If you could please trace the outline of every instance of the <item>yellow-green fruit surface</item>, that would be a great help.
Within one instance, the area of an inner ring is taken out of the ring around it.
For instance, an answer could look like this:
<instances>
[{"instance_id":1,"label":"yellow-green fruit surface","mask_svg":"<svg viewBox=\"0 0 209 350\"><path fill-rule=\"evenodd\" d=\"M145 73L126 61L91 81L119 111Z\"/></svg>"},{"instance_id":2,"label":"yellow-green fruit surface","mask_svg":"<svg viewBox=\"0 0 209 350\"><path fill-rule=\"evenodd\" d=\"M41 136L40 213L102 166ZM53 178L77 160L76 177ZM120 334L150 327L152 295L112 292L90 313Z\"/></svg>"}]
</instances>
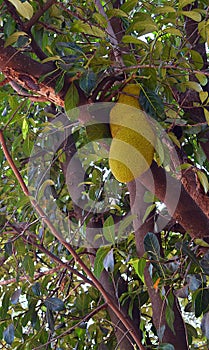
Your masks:
<instances>
[{"instance_id":1,"label":"yellow-green fruit surface","mask_svg":"<svg viewBox=\"0 0 209 350\"><path fill-rule=\"evenodd\" d=\"M139 105L138 98L131 97L126 95L121 95L118 101L111 111L110 114L110 127L113 138L110 149L109 156L109 162L110 168L114 176L118 181L126 183L131 181L138 177L146 171L148 170L152 162L154 156L155 136L152 127L151 127L146 113L141 110ZM131 84L131 86L127 85L124 91L138 96L139 92L139 87L135 85ZM123 102L121 104L121 98Z\"/></svg>"},{"instance_id":2,"label":"yellow-green fruit surface","mask_svg":"<svg viewBox=\"0 0 209 350\"><path fill-rule=\"evenodd\" d=\"M139 109L141 109L141 107L138 100L140 91L140 87L138 85L134 84L128 84L130 85L126 85L119 97L118 101L112 109L111 108L110 115L110 126L112 137L114 137L119 129L121 124L125 125L130 122L126 120L129 115L133 110L134 108ZM124 94L125 93L130 94L131 96Z\"/></svg>"}]
</instances>

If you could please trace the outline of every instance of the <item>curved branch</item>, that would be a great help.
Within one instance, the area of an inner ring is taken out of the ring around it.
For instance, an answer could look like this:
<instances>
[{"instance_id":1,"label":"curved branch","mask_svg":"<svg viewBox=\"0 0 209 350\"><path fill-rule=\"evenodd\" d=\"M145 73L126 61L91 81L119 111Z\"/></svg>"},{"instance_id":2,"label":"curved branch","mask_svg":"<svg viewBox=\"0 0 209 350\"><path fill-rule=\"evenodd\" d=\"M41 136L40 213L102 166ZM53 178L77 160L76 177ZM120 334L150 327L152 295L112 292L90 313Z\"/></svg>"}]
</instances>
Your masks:
<instances>
[{"instance_id":1,"label":"curved branch","mask_svg":"<svg viewBox=\"0 0 209 350\"><path fill-rule=\"evenodd\" d=\"M0 133L0 140L3 150L5 156L17 179L20 184L22 189L26 196L31 197L30 199L32 205L35 210L42 220L47 226L51 232L59 241L69 252L77 263L79 264L81 268L87 275L91 279L95 286L99 291L108 305L111 309L121 321L136 343L140 350L146 350L142 344L140 340L139 330L134 327L130 319L127 318L113 301L111 297L91 271L86 265L77 253L70 244L66 242L66 241L62 236L57 230L52 223L40 206L36 200L32 198L29 191L22 178L18 170L15 165L13 160L7 148L2 131Z\"/></svg>"}]
</instances>

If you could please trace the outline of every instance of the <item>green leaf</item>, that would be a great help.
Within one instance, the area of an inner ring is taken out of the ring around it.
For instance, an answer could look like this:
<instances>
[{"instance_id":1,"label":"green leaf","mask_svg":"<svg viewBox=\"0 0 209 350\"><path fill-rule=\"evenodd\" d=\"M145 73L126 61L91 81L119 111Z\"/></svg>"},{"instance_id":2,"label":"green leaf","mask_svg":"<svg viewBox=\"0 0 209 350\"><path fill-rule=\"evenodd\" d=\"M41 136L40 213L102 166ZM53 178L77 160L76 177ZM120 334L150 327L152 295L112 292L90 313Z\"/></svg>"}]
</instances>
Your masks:
<instances>
[{"instance_id":1,"label":"green leaf","mask_svg":"<svg viewBox=\"0 0 209 350\"><path fill-rule=\"evenodd\" d=\"M196 82L192 81L188 81L188 82L181 83L179 84L183 87L187 87L186 88L194 90L198 92L202 91L202 88L200 84Z\"/></svg>"},{"instance_id":2,"label":"green leaf","mask_svg":"<svg viewBox=\"0 0 209 350\"><path fill-rule=\"evenodd\" d=\"M55 88L55 93L58 94L62 89L64 85L65 79L64 80L65 76L65 72L61 73L63 74L59 74L61 75L57 78Z\"/></svg>"},{"instance_id":3,"label":"green leaf","mask_svg":"<svg viewBox=\"0 0 209 350\"><path fill-rule=\"evenodd\" d=\"M209 275L209 253L206 253L203 257L200 262L200 266L201 266L205 274Z\"/></svg>"},{"instance_id":4,"label":"green leaf","mask_svg":"<svg viewBox=\"0 0 209 350\"><path fill-rule=\"evenodd\" d=\"M202 283L201 276L197 274L189 274L186 276L186 280L188 284L188 286L191 291L195 291L196 290L200 287Z\"/></svg>"},{"instance_id":5,"label":"green leaf","mask_svg":"<svg viewBox=\"0 0 209 350\"><path fill-rule=\"evenodd\" d=\"M22 263L26 273L28 273L28 275L32 278L33 278L35 270L34 263L34 262L30 255L26 255L23 261L23 263Z\"/></svg>"},{"instance_id":6,"label":"green leaf","mask_svg":"<svg viewBox=\"0 0 209 350\"><path fill-rule=\"evenodd\" d=\"M158 349L161 350L175 350L174 346L171 344L167 343L163 343L162 345L161 343Z\"/></svg>"},{"instance_id":7,"label":"green leaf","mask_svg":"<svg viewBox=\"0 0 209 350\"><path fill-rule=\"evenodd\" d=\"M81 77L79 81L79 85L82 90L88 95L90 94L95 87L96 85L96 76L94 72L88 69Z\"/></svg>"},{"instance_id":8,"label":"green leaf","mask_svg":"<svg viewBox=\"0 0 209 350\"><path fill-rule=\"evenodd\" d=\"M106 240L112 244L115 245L115 224L112 216L110 215L105 221L103 225L103 234Z\"/></svg>"},{"instance_id":9,"label":"green leaf","mask_svg":"<svg viewBox=\"0 0 209 350\"><path fill-rule=\"evenodd\" d=\"M96 255L94 262L94 273L97 278L100 278L101 273L104 269L104 263L103 265L104 259L110 250L111 248L106 246L102 246L97 250Z\"/></svg>"},{"instance_id":10,"label":"green leaf","mask_svg":"<svg viewBox=\"0 0 209 350\"><path fill-rule=\"evenodd\" d=\"M22 127L22 131L23 139L25 140L27 136L29 128L28 122L26 118L23 119Z\"/></svg>"},{"instance_id":11,"label":"green leaf","mask_svg":"<svg viewBox=\"0 0 209 350\"><path fill-rule=\"evenodd\" d=\"M14 327L13 323L9 325L3 333L3 337L6 343L10 345L13 343L14 339Z\"/></svg>"},{"instance_id":12,"label":"green leaf","mask_svg":"<svg viewBox=\"0 0 209 350\"><path fill-rule=\"evenodd\" d=\"M170 306L168 304L166 307L165 315L166 317L166 321L169 327L175 335L174 324L175 316L174 312Z\"/></svg>"},{"instance_id":13,"label":"green leaf","mask_svg":"<svg viewBox=\"0 0 209 350\"><path fill-rule=\"evenodd\" d=\"M142 281L144 283L145 283L144 276L144 271L146 264L146 259L142 257L143 258L137 259L131 259L129 263L133 266L136 273Z\"/></svg>"},{"instance_id":14,"label":"green leaf","mask_svg":"<svg viewBox=\"0 0 209 350\"><path fill-rule=\"evenodd\" d=\"M153 12L157 14L162 14L166 13L164 14L171 13L175 13L176 11L174 7L168 6L156 6L156 7Z\"/></svg>"},{"instance_id":15,"label":"green leaf","mask_svg":"<svg viewBox=\"0 0 209 350\"><path fill-rule=\"evenodd\" d=\"M202 313L203 313L207 310L208 310L209 291L209 290L205 289L202 288L193 294L194 303L195 307L195 317L200 317Z\"/></svg>"},{"instance_id":16,"label":"green leaf","mask_svg":"<svg viewBox=\"0 0 209 350\"><path fill-rule=\"evenodd\" d=\"M153 20L150 14L141 12L140 14L138 13L136 13L133 19L133 21L129 27L127 31L127 35L128 34L135 31L139 33L137 34L143 35L154 32L154 31L158 31L158 27L156 23Z\"/></svg>"},{"instance_id":17,"label":"green leaf","mask_svg":"<svg viewBox=\"0 0 209 350\"><path fill-rule=\"evenodd\" d=\"M195 2L195 0L179 0L179 8L182 8L189 4L191 4Z\"/></svg>"},{"instance_id":18,"label":"green leaf","mask_svg":"<svg viewBox=\"0 0 209 350\"><path fill-rule=\"evenodd\" d=\"M118 229L117 239L119 240L125 237L127 237L128 231L128 227L129 229L133 227L133 220L137 218L137 216L135 215L129 215L126 217L121 219Z\"/></svg>"},{"instance_id":19,"label":"green leaf","mask_svg":"<svg viewBox=\"0 0 209 350\"><path fill-rule=\"evenodd\" d=\"M183 36L182 32L178 29L173 27L168 27L166 28L161 32L166 34L167 32L168 34L182 37Z\"/></svg>"},{"instance_id":20,"label":"green leaf","mask_svg":"<svg viewBox=\"0 0 209 350\"><path fill-rule=\"evenodd\" d=\"M200 90L199 95L202 105L208 98L208 92L206 91L201 91Z\"/></svg>"},{"instance_id":21,"label":"green leaf","mask_svg":"<svg viewBox=\"0 0 209 350\"><path fill-rule=\"evenodd\" d=\"M46 313L46 319L48 323L48 326L52 333L53 331L54 333L54 328L55 322L53 313L51 309L47 308Z\"/></svg>"},{"instance_id":22,"label":"green leaf","mask_svg":"<svg viewBox=\"0 0 209 350\"><path fill-rule=\"evenodd\" d=\"M59 311L57 312L65 310L65 306L64 302L60 299L56 297L49 297L51 298L47 298L44 303L47 308L48 309L52 311Z\"/></svg>"},{"instance_id":23,"label":"green leaf","mask_svg":"<svg viewBox=\"0 0 209 350\"><path fill-rule=\"evenodd\" d=\"M97 13L97 12L93 14L93 18L98 24L104 28L108 27L107 26L107 20L104 16L99 13Z\"/></svg>"},{"instance_id":24,"label":"green leaf","mask_svg":"<svg viewBox=\"0 0 209 350\"><path fill-rule=\"evenodd\" d=\"M5 255L7 256L11 256L13 253L12 241L11 243L10 241L6 243L4 247L5 249Z\"/></svg>"},{"instance_id":25,"label":"green leaf","mask_svg":"<svg viewBox=\"0 0 209 350\"><path fill-rule=\"evenodd\" d=\"M206 174L199 170L198 169L197 174L198 178L204 190L204 191L206 195L209 190L209 184L208 179Z\"/></svg>"},{"instance_id":26,"label":"green leaf","mask_svg":"<svg viewBox=\"0 0 209 350\"><path fill-rule=\"evenodd\" d=\"M74 83L71 83L71 84L65 96L65 102L64 100L65 107L65 111L68 116L72 115L70 114L71 110L78 106L79 100L79 96L78 91Z\"/></svg>"},{"instance_id":27,"label":"green leaf","mask_svg":"<svg viewBox=\"0 0 209 350\"><path fill-rule=\"evenodd\" d=\"M11 299L11 303L13 304L17 304L19 300L20 294L21 296L22 289L20 288L18 289L12 294Z\"/></svg>"},{"instance_id":28,"label":"green leaf","mask_svg":"<svg viewBox=\"0 0 209 350\"><path fill-rule=\"evenodd\" d=\"M192 250L190 248L188 244L188 242L177 242L175 245L177 249L182 250L183 253L189 257L190 257L190 258L194 263L195 264L198 266L199 264L199 262L196 257Z\"/></svg>"},{"instance_id":29,"label":"green leaf","mask_svg":"<svg viewBox=\"0 0 209 350\"><path fill-rule=\"evenodd\" d=\"M143 224L145 222L147 218L150 214L156 207L156 206L155 202L154 204L149 205L146 209L144 216L142 220Z\"/></svg>"},{"instance_id":30,"label":"green leaf","mask_svg":"<svg viewBox=\"0 0 209 350\"><path fill-rule=\"evenodd\" d=\"M178 14L181 14L192 19L193 20L197 22L200 22L202 18L201 14L199 12L193 11L182 11Z\"/></svg>"},{"instance_id":31,"label":"green leaf","mask_svg":"<svg viewBox=\"0 0 209 350\"><path fill-rule=\"evenodd\" d=\"M48 179L44 181L41 185L38 190L37 199L40 200L44 197L44 193L46 189L48 186L52 186L55 185L54 181L50 179Z\"/></svg>"},{"instance_id":32,"label":"green leaf","mask_svg":"<svg viewBox=\"0 0 209 350\"><path fill-rule=\"evenodd\" d=\"M6 47L15 43L16 41L17 43L18 38L21 36L27 36L28 38L28 34L22 31L17 31L19 32L16 32L10 35L5 42L4 48L5 47L6 49Z\"/></svg>"},{"instance_id":33,"label":"green leaf","mask_svg":"<svg viewBox=\"0 0 209 350\"><path fill-rule=\"evenodd\" d=\"M144 247L146 252L150 253L156 257L160 258L160 245L157 238L155 234L151 232L148 232L145 237L144 240Z\"/></svg>"},{"instance_id":34,"label":"green leaf","mask_svg":"<svg viewBox=\"0 0 209 350\"><path fill-rule=\"evenodd\" d=\"M127 13L128 13L133 10L136 5L138 4L138 0L127 0L129 1L125 1L127 2L125 3L120 7L122 11L126 12Z\"/></svg>"},{"instance_id":35,"label":"green leaf","mask_svg":"<svg viewBox=\"0 0 209 350\"><path fill-rule=\"evenodd\" d=\"M192 63L197 69L201 69L202 68L204 64L203 59L199 52L198 52L194 50L190 50L191 57L192 59Z\"/></svg>"},{"instance_id":36,"label":"green leaf","mask_svg":"<svg viewBox=\"0 0 209 350\"><path fill-rule=\"evenodd\" d=\"M209 111L205 108L204 107L204 112L205 118L209 126Z\"/></svg>"},{"instance_id":37,"label":"green leaf","mask_svg":"<svg viewBox=\"0 0 209 350\"><path fill-rule=\"evenodd\" d=\"M115 9L111 9L106 12L107 15L109 19L113 17L126 17L126 18L128 17L127 13L120 9L119 9L113 8Z\"/></svg>"},{"instance_id":38,"label":"green leaf","mask_svg":"<svg viewBox=\"0 0 209 350\"><path fill-rule=\"evenodd\" d=\"M139 39L131 35L124 35L122 39L123 44L124 43L131 44L139 45L144 47L148 49L149 45L148 47L147 43L142 40Z\"/></svg>"},{"instance_id":39,"label":"green leaf","mask_svg":"<svg viewBox=\"0 0 209 350\"><path fill-rule=\"evenodd\" d=\"M18 12L22 17L28 19L29 21L33 15L33 8L31 4L27 1L22 2L19 0L9 0L15 7Z\"/></svg>"},{"instance_id":40,"label":"green leaf","mask_svg":"<svg viewBox=\"0 0 209 350\"><path fill-rule=\"evenodd\" d=\"M36 296L40 296L41 294L41 289L40 284L41 283L37 282L31 286L33 287L31 288L33 292Z\"/></svg>"},{"instance_id":41,"label":"green leaf","mask_svg":"<svg viewBox=\"0 0 209 350\"><path fill-rule=\"evenodd\" d=\"M141 86L141 88L139 98L139 102L144 111L149 115L155 119L158 119L163 120L166 118L164 110L164 106L163 102L159 96L153 91L152 91L149 89Z\"/></svg>"},{"instance_id":42,"label":"green leaf","mask_svg":"<svg viewBox=\"0 0 209 350\"><path fill-rule=\"evenodd\" d=\"M74 21L73 25L71 27L71 31L74 32L78 32L83 33L87 35L93 36L101 38L105 38L106 34L105 31L93 25L90 25L80 20L76 20L78 21Z\"/></svg>"}]
</instances>

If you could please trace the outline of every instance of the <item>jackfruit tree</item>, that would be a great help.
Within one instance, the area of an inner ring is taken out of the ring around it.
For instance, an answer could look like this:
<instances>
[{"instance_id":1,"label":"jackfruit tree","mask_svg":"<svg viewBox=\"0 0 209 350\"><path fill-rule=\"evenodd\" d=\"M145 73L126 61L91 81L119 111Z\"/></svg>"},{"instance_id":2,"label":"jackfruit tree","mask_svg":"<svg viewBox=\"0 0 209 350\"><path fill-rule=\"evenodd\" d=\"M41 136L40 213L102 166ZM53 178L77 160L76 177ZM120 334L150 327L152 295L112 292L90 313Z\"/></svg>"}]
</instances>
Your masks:
<instances>
[{"instance_id":1,"label":"jackfruit tree","mask_svg":"<svg viewBox=\"0 0 209 350\"><path fill-rule=\"evenodd\" d=\"M209 343L209 148L209 66L208 62L209 32L208 0L160 0L156 1L116 0L105 1L99 0L80 1L54 0L0 0L0 145L1 183L0 196L0 342L2 349L113 350L143 350L154 349L169 350L208 349Z\"/></svg>"}]
</instances>

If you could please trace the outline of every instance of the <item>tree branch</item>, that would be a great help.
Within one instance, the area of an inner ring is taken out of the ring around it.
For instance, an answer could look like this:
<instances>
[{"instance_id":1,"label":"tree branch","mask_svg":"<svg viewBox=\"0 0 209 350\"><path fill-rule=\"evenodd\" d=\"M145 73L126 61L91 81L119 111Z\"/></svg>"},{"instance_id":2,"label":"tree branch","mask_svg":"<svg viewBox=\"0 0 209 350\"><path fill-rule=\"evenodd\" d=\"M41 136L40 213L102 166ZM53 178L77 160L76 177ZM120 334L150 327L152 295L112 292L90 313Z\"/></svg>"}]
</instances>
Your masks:
<instances>
[{"instance_id":1,"label":"tree branch","mask_svg":"<svg viewBox=\"0 0 209 350\"><path fill-rule=\"evenodd\" d=\"M139 330L134 328L132 323L130 319L125 316L113 301L109 295L98 280L69 243L67 243L60 233L57 230L41 208L36 200L32 198L30 193L12 159L6 145L2 131L0 131L0 141L4 154L20 185L25 195L30 198L31 203L33 207L42 220L47 226L52 233L59 241L69 252L77 263L79 264L82 269L92 281L97 289L98 289L103 297L110 308L122 322L129 333L130 333L140 350L146 350L142 344L140 339Z\"/></svg>"}]
</instances>

